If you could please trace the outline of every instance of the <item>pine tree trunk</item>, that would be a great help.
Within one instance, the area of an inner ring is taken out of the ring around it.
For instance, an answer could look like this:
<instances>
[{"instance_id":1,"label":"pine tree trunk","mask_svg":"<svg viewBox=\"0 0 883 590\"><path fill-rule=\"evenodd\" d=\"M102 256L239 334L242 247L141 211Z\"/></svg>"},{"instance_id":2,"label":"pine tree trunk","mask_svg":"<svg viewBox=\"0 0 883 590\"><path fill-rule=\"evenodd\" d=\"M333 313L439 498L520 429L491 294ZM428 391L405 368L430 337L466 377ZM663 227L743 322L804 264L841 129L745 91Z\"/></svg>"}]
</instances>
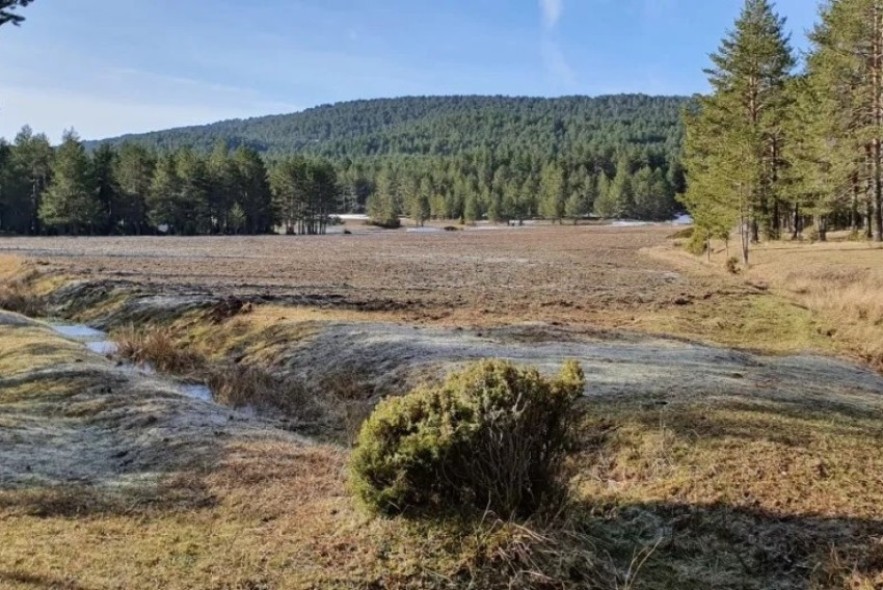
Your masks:
<instances>
[{"instance_id":1,"label":"pine tree trunk","mask_svg":"<svg viewBox=\"0 0 883 590\"><path fill-rule=\"evenodd\" d=\"M873 213L873 236L875 241L883 242L883 166L880 135L883 130L883 11L876 0L873 4L873 20L872 67L874 127L876 136L873 142ZM869 226L872 220L869 215Z\"/></svg>"},{"instance_id":2,"label":"pine tree trunk","mask_svg":"<svg viewBox=\"0 0 883 590\"><path fill-rule=\"evenodd\" d=\"M853 189L851 209L850 213L851 215L851 233L856 235L859 231L859 222L860 218L859 209L859 194L860 190L858 184L858 179L854 174L853 179Z\"/></svg>"},{"instance_id":3,"label":"pine tree trunk","mask_svg":"<svg viewBox=\"0 0 883 590\"><path fill-rule=\"evenodd\" d=\"M874 164L874 185L873 208L873 224L870 224L870 210L869 213L869 226L873 225L873 237L876 242L883 242L883 167L881 167L881 157L883 157L883 153L881 153L881 142L878 138L875 142L874 153L875 153Z\"/></svg>"},{"instance_id":4,"label":"pine tree trunk","mask_svg":"<svg viewBox=\"0 0 883 590\"><path fill-rule=\"evenodd\" d=\"M757 225L752 218L752 209L748 202L750 197L743 192L742 199L740 226L740 230L742 257L743 264L747 268L749 264L749 252L752 239L752 233L757 232Z\"/></svg>"}]
</instances>

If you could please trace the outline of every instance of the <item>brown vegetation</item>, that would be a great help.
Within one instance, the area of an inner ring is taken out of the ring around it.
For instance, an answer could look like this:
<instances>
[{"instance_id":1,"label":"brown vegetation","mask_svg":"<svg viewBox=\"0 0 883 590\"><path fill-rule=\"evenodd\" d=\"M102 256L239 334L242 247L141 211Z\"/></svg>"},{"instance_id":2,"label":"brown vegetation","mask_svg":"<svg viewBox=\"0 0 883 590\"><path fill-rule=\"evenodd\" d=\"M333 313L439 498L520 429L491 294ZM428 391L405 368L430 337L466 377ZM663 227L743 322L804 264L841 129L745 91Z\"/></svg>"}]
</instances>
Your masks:
<instances>
[{"instance_id":1,"label":"brown vegetation","mask_svg":"<svg viewBox=\"0 0 883 590\"><path fill-rule=\"evenodd\" d=\"M180 375L186 375L194 372L204 365L204 359L199 355L186 347L179 346L170 328L160 327L149 329L137 329L133 325L114 334L114 340L117 345L117 355L136 364L150 365L158 371Z\"/></svg>"},{"instance_id":2,"label":"brown vegetation","mask_svg":"<svg viewBox=\"0 0 883 590\"><path fill-rule=\"evenodd\" d=\"M817 333L805 342L805 349L832 350L858 358L883 372L883 247L867 242L851 241L846 234L831 234L830 241L822 243L778 242L765 243L755 248L752 265L743 272L742 280L751 288L766 295L767 299L778 298L789 303L779 309L780 319L804 316L809 324L803 331L808 336ZM664 247L652 250L653 256L671 262L692 273L713 273L713 267L727 258L726 250L716 243L711 258L691 258ZM760 348L767 346L766 338L759 338L755 345Z\"/></svg>"},{"instance_id":3,"label":"brown vegetation","mask_svg":"<svg viewBox=\"0 0 883 590\"><path fill-rule=\"evenodd\" d=\"M640 255L640 248L658 245L672 232L671 226L624 228L589 226L540 226L430 233L370 233L353 240L340 235L321 238L278 236L231 238L96 238L74 241L44 238L0 239L0 250L45 258L48 270L111 288L137 288L164 295L205 295L218 298L237 296L243 299L342 311L355 311L400 321L465 325L489 325L521 321L580 322L600 320L614 312L632 313L651 308L668 308L677 297L697 297L714 286L679 277L669 266Z\"/></svg>"},{"instance_id":4,"label":"brown vegetation","mask_svg":"<svg viewBox=\"0 0 883 590\"><path fill-rule=\"evenodd\" d=\"M40 275L30 269L23 259L5 256L0 256L0 309L14 312L33 317L41 315L46 309L42 298L35 290L32 284Z\"/></svg>"},{"instance_id":5,"label":"brown vegetation","mask_svg":"<svg viewBox=\"0 0 883 590\"><path fill-rule=\"evenodd\" d=\"M36 290L58 304L46 282L59 274L87 280L90 307L61 307L95 319L128 317L124 311L167 313L169 301L198 294L197 304L158 318L161 358L181 353L204 359L198 371L218 370L213 385L231 406L261 403L304 413L293 426L306 433L314 402L352 433L379 396L414 386L401 366L461 360L465 350L529 350L580 345L604 350L587 378L594 394L586 408L585 447L573 457L575 496L565 512L524 522L468 519L440 522L374 518L361 511L346 490L348 451L341 446L311 443L247 414L174 395L149 377L137 377L15 316L0 316L0 587L227 589L282 588L520 588L869 590L883 584L882 404L880 380L866 370L811 357L773 359L722 349L698 351L693 345L648 339L640 330L783 354L804 351L871 356L880 339L880 251L861 243L764 245L738 277L725 273L722 247L705 263L664 243L672 228L564 228L423 234L386 233L347 241L343 238L145 239L135 250L128 239L77 240L82 257L71 257L68 242L37 239L8 242L48 260ZM690 385L651 390L653 371L646 371L646 391L614 384L639 361L617 355L632 341L647 342L664 359L686 359L666 376ZM409 336L440 341L444 355L401 345ZM213 303L232 294L255 306L245 315L237 302L213 314ZM540 326L496 328L514 320L546 321ZM610 328L630 328L612 348ZM147 333L130 337L140 351ZM360 360L378 365L367 374ZM192 360L171 363L190 370Z\"/></svg>"}]
</instances>

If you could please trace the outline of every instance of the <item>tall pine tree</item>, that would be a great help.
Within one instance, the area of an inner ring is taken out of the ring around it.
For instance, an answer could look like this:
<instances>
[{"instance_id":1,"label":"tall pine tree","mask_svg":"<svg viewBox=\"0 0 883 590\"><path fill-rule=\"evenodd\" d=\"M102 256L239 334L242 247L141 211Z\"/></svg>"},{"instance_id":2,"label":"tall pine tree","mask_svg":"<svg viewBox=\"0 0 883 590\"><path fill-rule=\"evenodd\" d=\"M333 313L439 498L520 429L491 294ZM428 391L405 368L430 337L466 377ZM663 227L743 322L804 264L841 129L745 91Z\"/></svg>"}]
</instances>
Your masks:
<instances>
[{"instance_id":1,"label":"tall pine tree","mask_svg":"<svg viewBox=\"0 0 883 590\"><path fill-rule=\"evenodd\" d=\"M718 51L711 56L712 67L706 71L714 93L700 99L699 111L686 117L687 133L686 160L690 181L686 201L698 223L705 223L700 231L718 231L720 226L734 218L739 219L743 262L748 265L750 243L762 233L769 238L778 238L781 218L781 196L785 146L784 123L788 107L786 87L795 63L784 27L785 21L774 10L769 0L746 0L735 27L723 40Z\"/></svg>"},{"instance_id":2,"label":"tall pine tree","mask_svg":"<svg viewBox=\"0 0 883 590\"><path fill-rule=\"evenodd\" d=\"M106 213L93 188L89 158L78 136L72 131L67 131L57 152L52 168L52 181L40 206L40 216L45 226L53 229L75 234L91 234L104 229L106 222Z\"/></svg>"},{"instance_id":3,"label":"tall pine tree","mask_svg":"<svg viewBox=\"0 0 883 590\"><path fill-rule=\"evenodd\" d=\"M865 202L866 227L877 241L883 241L883 0L829 0L821 9L821 22L812 34L813 49L809 60L811 82L827 115L832 117L829 121L830 138L835 141L840 162L851 162L853 187L856 195L862 194Z\"/></svg>"}]
</instances>

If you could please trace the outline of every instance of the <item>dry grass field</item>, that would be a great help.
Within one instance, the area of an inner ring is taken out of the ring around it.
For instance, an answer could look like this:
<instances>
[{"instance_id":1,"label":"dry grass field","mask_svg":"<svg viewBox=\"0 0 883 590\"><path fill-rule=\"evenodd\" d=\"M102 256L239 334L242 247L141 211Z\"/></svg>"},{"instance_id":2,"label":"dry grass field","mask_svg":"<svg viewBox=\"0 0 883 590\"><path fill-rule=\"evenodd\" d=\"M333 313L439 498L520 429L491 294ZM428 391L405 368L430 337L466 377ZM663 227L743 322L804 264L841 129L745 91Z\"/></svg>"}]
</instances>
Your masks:
<instances>
[{"instance_id":1,"label":"dry grass field","mask_svg":"<svg viewBox=\"0 0 883 590\"><path fill-rule=\"evenodd\" d=\"M673 231L671 227L620 228L539 226L530 228L427 233L365 231L319 238L302 237L186 238L0 238L0 254L19 255L38 261L40 269L48 274L61 273L76 279L135 285L166 293L207 293L215 295L264 295L275 301L341 309L389 311L404 321L444 321L454 324L480 324L531 321L578 321L620 311L665 307L676 301L704 296L711 287L700 279L687 279L664 264L640 255L640 248L658 245Z\"/></svg>"},{"instance_id":2,"label":"dry grass field","mask_svg":"<svg viewBox=\"0 0 883 590\"><path fill-rule=\"evenodd\" d=\"M18 315L0 312L0 588L16 590L152 588L226 590L349 588L506 588L871 590L883 586L883 379L872 368L874 347L883 341L879 309L883 252L866 244L772 245L756 251L756 265L736 277L724 272L722 254L705 263L672 247L670 227L542 227L420 234L359 232L323 238L185 238L0 239L0 302L20 304L21 297L38 295L46 313L109 328L139 352L155 348L188 372L210 374L231 406L252 389L273 403L257 414L182 397L163 376L138 374ZM588 376L583 446L573 455L573 494L565 516L525 522L424 522L370 517L353 501L346 487L347 433L376 399L483 356L503 357L551 371L567 357L581 360ZM301 421L305 397L316 399L324 412L318 426ZM292 399L282 401L273 383L289 385ZM211 372L246 367L227 380Z\"/></svg>"}]
</instances>

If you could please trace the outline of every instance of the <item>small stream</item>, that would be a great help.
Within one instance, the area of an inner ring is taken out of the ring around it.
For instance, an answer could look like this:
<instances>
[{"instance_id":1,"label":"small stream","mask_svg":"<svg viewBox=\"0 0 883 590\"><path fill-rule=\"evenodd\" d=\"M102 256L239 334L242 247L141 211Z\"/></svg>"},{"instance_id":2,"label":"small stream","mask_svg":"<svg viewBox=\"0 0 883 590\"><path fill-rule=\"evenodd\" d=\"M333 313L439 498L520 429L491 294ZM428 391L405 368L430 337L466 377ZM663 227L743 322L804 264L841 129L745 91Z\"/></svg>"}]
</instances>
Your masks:
<instances>
[{"instance_id":1,"label":"small stream","mask_svg":"<svg viewBox=\"0 0 883 590\"><path fill-rule=\"evenodd\" d=\"M50 322L50 327L57 333L65 338L82 344L93 353L108 357L116 353L118 349L117 344L108 338L107 333L95 329L83 324L71 324L56 322ZM167 383L177 392L184 396L213 404L214 398L212 391L205 384L184 383L171 379L167 379ZM157 371L149 364L134 365L128 363L125 367L138 374L155 376Z\"/></svg>"}]
</instances>

